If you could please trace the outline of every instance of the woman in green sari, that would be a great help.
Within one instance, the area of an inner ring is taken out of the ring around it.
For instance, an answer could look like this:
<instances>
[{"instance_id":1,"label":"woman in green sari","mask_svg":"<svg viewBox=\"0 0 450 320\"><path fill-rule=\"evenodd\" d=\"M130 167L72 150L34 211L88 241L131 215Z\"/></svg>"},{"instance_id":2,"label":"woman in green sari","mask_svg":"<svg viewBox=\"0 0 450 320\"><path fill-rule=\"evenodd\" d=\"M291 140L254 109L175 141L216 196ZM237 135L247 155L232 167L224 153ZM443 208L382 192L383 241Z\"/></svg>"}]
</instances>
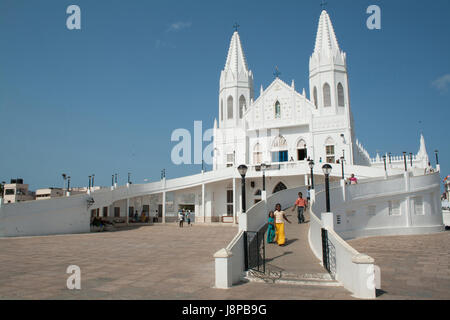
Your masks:
<instances>
[{"instance_id":1,"label":"woman in green sari","mask_svg":"<svg viewBox=\"0 0 450 320\"><path fill-rule=\"evenodd\" d=\"M275 226L274 213L275 212L271 211L269 213L268 223L267 238L267 242L269 243L273 243L276 235L275 230Z\"/></svg>"}]
</instances>

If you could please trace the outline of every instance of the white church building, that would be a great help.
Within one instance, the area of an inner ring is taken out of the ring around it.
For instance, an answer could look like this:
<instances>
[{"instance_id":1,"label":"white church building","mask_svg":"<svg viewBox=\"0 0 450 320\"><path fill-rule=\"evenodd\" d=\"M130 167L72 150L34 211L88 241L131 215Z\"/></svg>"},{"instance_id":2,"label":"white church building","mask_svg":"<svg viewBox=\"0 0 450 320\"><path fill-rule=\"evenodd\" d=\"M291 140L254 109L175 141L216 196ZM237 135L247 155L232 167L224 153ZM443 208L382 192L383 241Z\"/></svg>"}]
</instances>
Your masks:
<instances>
[{"instance_id":1,"label":"white church building","mask_svg":"<svg viewBox=\"0 0 450 320\"><path fill-rule=\"evenodd\" d=\"M120 186L114 185L109 189L93 190L87 194L70 196L65 198L15 204L1 204L0 209L0 236L12 236L80 232L88 232L90 215L98 215L107 218L122 218L128 223L131 213L144 212L152 217L158 217L158 222L172 222L180 208L189 208L194 214L196 223L230 223L239 224L242 212L241 178L237 170L238 165L245 164L249 167L246 178L246 209L250 208L257 203L283 190L305 187L312 183L323 188L324 176L321 165L329 162L332 166L331 181L337 183L343 176L348 177L354 173L361 185L379 179L386 181L399 178L402 182L397 187L402 189L406 175L412 179L429 174L431 170L424 139L421 135L418 154L402 156L385 155L384 159L378 155L372 158L356 138L352 114L346 53L340 48L329 14L324 9L320 16L315 45L309 61L309 93L304 89L298 91L294 82L287 84L277 76L271 84L259 90L259 95L255 96L254 75L245 56L239 34L236 30L232 36L224 68L220 75L220 88L218 100L218 116L214 123L214 149L212 171L174 179L163 178L157 182ZM420 196L426 214L436 214L439 200L439 184L428 183L424 188L411 191L397 199L405 208L413 203L413 198ZM383 193L385 198L380 209L387 210L390 195ZM261 164L268 166L264 172L267 192L263 192L263 175ZM309 166L311 159L314 163L313 178ZM440 225L434 218L429 224L435 227ZM51 223L44 222L46 218L51 219Z\"/></svg>"}]
</instances>

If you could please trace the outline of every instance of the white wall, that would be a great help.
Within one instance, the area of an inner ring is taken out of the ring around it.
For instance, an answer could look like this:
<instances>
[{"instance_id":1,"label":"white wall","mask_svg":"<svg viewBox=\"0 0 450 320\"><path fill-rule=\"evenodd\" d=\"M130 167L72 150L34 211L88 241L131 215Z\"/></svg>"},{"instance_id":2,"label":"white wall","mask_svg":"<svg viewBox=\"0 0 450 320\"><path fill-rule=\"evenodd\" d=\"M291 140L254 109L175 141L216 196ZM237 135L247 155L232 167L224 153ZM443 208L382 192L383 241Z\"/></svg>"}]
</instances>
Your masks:
<instances>
[{"instance_id":1,"label":"white wall","mask_svg":"<svg viewBox=\"0 0 450 320\"><path fill-rule=\"evenodd\" d=\"M87 195L78 195L73 197L61 198L57 198L48 200L24 202L15 204L2 205L0 208L0 237L29 236L60 234L81 233L90 232L90 216L87 206Z\"/></svg>"}]
</instances>

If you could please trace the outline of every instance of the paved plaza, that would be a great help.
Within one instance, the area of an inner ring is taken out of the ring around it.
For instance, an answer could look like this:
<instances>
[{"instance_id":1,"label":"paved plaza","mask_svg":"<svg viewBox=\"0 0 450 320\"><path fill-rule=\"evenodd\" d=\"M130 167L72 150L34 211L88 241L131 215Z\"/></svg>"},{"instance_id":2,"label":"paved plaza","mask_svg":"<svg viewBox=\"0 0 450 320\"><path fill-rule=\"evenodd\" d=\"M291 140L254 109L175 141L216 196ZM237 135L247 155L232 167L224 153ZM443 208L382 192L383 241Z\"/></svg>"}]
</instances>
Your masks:
<instances>
[{"instance_id":1,"label":"paved plaza","mask_svg":"<svg viewBox=\"0 0 450 320\"><path fill-rule=\"evenodd\" d=\"M322 299L343 299L350 298L349 292L341 288L314 288L294 286L247 283L226 290L214 289L214 253L228 244L236 234L238 228L229 226L199 226L179 228L173 224L168 225L156 225L120 231L87 234L0 239L0 299ZM81 269L81 290L67 290L66 281L69 276L66 272L68 265L78 265Z\"/></svg>"},{"instance_id":2,"label":"paved plaza","mask_svg":"<svg viewBox=\"0 0 450 320\"><path fill-rule=\"evenodd\" d=\"M243 283L227 290L214 289L214 253L228 244L237 232L237 228L230 226L199 226L179 228L172 224L131 228L113 232L55 236L0 239L0 299L191 299L195 300L222 299L300 300L305 299L352 299L351 294L342 287L329 287L258 283ZM450 232L436 235L413 237L392 237L354 240L352 244L359 250L373 256L382 269L382 285L386 293L379 298L419 299L424 298L449 298L449 262L450 253L448 247ZM65 284L69 275L65 272L69 265L78 265L81 269L81 290L68 290ZM288 245L280 250L295 251L294 244L299 247L302 237L290 234L299 227L293 225L288 230ZM286 260L277 260L276 265L295 258L293 254L284 256ZM300 271L305 267L297 264L294 271ZM318 267L310 265L308 269Z\"/></svg>"},{"instance_id":3,"label":"paved plaza","mask_svg":"<svg viewBox=\"0 0 450 320\"><path fill-rule=\"evenodd\" d=\"M381 268L381 282L382 292L378 299L450 299L450 231L428 235L406 236L399 236L368 238L353 240L348 242L357 250L367 254L375 259L375 264Z\"/></svg>"}]
</instances>

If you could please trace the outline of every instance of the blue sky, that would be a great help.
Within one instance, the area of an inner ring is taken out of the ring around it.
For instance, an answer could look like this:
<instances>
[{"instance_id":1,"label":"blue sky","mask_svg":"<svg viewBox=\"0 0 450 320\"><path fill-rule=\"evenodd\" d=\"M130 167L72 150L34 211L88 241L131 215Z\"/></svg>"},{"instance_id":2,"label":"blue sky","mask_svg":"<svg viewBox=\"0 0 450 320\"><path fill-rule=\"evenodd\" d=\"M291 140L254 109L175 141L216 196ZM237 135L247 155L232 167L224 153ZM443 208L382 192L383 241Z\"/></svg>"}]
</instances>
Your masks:
<instances>
[{"instance_id":1,"label":"blue sky","mask_svg":"<svg viewBox=\"0 0 450 320\"><path fill-rule=\"evenodd\" d=\"M65 172L72 176L72 186L86 186L89 174L96 173L96 184L110 185L111 174L119 172L121 185L126 182L127 172L131 172L134 183L159 180L161 168L166 168L168 178L200 172L200 165L175 166L170 161L170 151L175 144L170 141L172 131L178 128L193 130L194 120L203 120L204 128L211 127L218 112L217 100L220 72L224 65L234 22L240 23L240 33L248 63L254 73L256 94L261 84L266 87L272 82L275 65L282 71L281 78L289 84L293 78L299 91L304 87L308 90L308 61L313 50L320 10L320 0L240 1L197 0L193 1L57 0L49 1L0 0L0 124L1 128L0 181L16 177L24 178L32 189L62 185L61 173ZM327 9L333 22L340 46L347 54L351 100L357 136L369 152L418 152L420 131L424 132L430 158L434 164L434 150L439 149L443 176L450 174L450 154L446 119L450 119L450 21L448 17L450 2L446 0L428 1L328 0ZM81 7L82 29L70 31L66 27L66 8L73 3ZM373 4L380 5L382 12L381 30L367 30L366 25L366 8Z\"/></svg>"}]
</instances>

